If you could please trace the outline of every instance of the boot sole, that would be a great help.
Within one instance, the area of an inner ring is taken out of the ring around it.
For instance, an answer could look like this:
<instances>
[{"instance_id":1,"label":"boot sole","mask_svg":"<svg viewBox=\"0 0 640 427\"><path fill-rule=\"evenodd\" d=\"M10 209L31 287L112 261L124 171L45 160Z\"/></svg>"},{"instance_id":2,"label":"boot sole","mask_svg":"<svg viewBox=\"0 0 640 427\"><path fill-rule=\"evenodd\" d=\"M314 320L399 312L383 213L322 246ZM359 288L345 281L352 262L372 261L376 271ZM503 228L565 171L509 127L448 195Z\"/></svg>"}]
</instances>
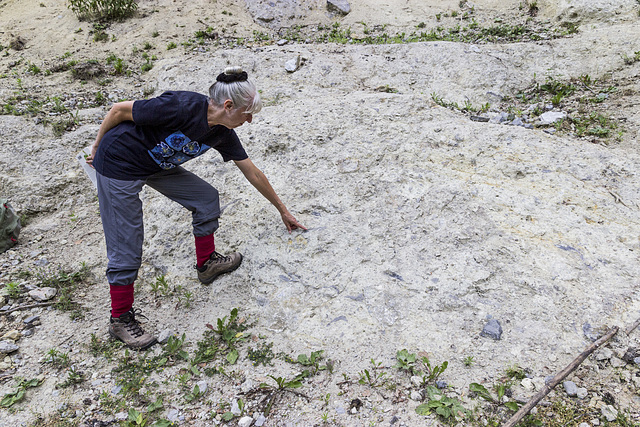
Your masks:
<instances>
[{"instance_id":1,"label":"boot sole","mask_svg":"<svg viewBox=\"0 0 640 427\"><path fill-rule=\"evenodd\" d=\"M140 351L145 350L154 345L157 343L157 338L153 340L153 341L146 345L141 347L134 347L128 344L123 340L117 336L110 330L109 331L109 335L113 338L124 343L129 348L132 350Z\"/></svg>"},{"instance_id":2,"label":"boot sole","mask_svg":"<svg viewBox=\"0 0 640 427\"><path fill-rule=\"evenodd\" d=\"M199 279L202 284L207 285L211 283L218 277L223 274L229 273L235 271L241 264L243 260L243 258L242 254L238 254L240 255L240 259L239 263L235 266L226 271L222 271L214 275L210 278L205 281L200 279Z\"/></svg>"}]
</instances>

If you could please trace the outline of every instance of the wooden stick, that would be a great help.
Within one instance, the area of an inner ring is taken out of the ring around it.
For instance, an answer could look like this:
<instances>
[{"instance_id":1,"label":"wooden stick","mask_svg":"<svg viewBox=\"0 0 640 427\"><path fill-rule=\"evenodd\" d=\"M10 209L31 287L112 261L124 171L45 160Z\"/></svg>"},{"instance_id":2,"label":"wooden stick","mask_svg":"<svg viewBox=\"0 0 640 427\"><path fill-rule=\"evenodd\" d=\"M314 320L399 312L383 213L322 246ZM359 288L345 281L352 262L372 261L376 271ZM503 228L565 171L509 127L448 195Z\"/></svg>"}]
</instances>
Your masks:
<instances>
[{"instance_id":1,"label":"wooden stick","mask_svg":"<svg viewBox=\"0 0 640 427\"><path fill-rule=\"evenodd\" d=\"M537 403L541 400L559 383L578 367L588 356L619 332L619 327L612 327L606 335L603 336L593 343L563 370L552 378L539 392L530 399L528 403L520 408L502 427L514 427L526 415L530 412Z\"/></svg>"},{"instance_id":2,"label":"wooden stick","mask_svg":"<svg viewBox=\"0 0 640 427\"><path fill-rule=\"evenodd\" d=\"M632 331L636 329L640 324L640 318L639 318L628 328L625 331L627 335L630 335Z\"/></svg>"},{"instance_id":3,"label":"wooden stick","mask_svg":"<svg viewBox=\"0 0 640 427\"><path fill-rule=\"evenodd\" d=\"M55 304L55 302L47 302L45 303L40 303L21 306L16 307L12 309L5 311L0 311L0 315L6 315L16 311L38 307L40 307L49 306Z\"/></svg>"}]
</instances>

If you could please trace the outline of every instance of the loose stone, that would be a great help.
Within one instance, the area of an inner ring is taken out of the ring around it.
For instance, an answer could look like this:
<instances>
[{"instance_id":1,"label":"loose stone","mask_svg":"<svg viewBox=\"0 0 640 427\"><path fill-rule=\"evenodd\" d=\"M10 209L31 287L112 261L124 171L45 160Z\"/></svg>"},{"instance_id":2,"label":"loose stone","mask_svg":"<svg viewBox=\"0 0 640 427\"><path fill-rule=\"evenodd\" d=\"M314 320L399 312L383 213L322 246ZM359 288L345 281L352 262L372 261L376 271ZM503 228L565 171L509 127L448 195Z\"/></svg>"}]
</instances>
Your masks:
<instances>
[{"instance_id":1,"label":"loose stone","mask_svg":"<svg viewBox=\"0 0 640 427\"><path fill-rule=\"evenodd\" d=\"M564 388L566 392L569 396L574 397L577 395L577 385L572 381L564 381L563 384Z\"/></svg>"},{"instance_id":2,"label":"loose stone","mask_svg":"<svg viewBox=\"0 0 640 427\"><path fill-rule=\"evenodd\" d=\"M18 350L19 348L17 345L12 342L6 341L0 341L0 353L5 354L9 354Z\"/></svg>"},{"instance_id":3,"label":"loose stone","mask_svg":"<svg viewBox=\"0 0 640 427\"><path fill-rule=\"evenodd\" d=\"M486 337L496 340L500 340L503 331L501 326L497 319L490 319L484 327L480 335Z\"/></svg>"},{"instance_id":4,"label":"loose stone","mask_svg":"<svg viewBox=\"0 0 640 427\"><path fill-rule=\"evenodd\" d=\"M287 44L288 42L288 40L286 39L281 39L277 41L277 45L279 46L283 46Z\"/></svg>"},{"instance_id":5,"label":"loose stone","mask_svg":"<svg viewBox=\"0 0 640 427\"><path fill-rule=\"evenodd\" d=\"M576 394L579 399L583 399L587 397L588 393L588 390L585 388L578 387L576 391Z\"/></svg>"},{"instance_id":6,"label":"loose stone","mask_svg":"<svg viewBox=\"0 0 640 427\"><path fill-rule=\"evenodd\" d=\"M563 119L567 116L567 112L555 112L549 111L540 115L539 118L540 120L539 125L549 125Z\"/></svg>"},{"instance_id":7,"label":"loose stone","mask_svg":"<svg viewBox=\"0 0 640 427\"><path fill-rule=\"evenodd\" d=\"M292 73L296 71L300 66L301 60L299 55L295 58L291 59L286 62L284 67L287 72Z\"/></svg>"},{"instance_id":8,"label":"loose stone","mask_svg":"<svg viewBox=\"0 0 640 427\"><path fill-rule=\"evenodd\" d=\"M160 332L157 338L158 342L161 344L166 344L171 336L174 336L174 333L170 330L164 330Z\"/></svg>"},{"instance_id":9,"label":"loose stone","mask_svg":"<svg viewBox=\"0 0 640 427\"><path fill-rule=\"evenodd\" d=\"M44 288L40 288L29 291L29 296L33 299L40 302L48 301L49 300L56 296L57 292L57 288L45 287Z\"/></svg>"},{"instance_id":10,"label":"loose stone","mask_svg":"<svg viewBox=\"0 0 640 427\"><path fill-rule=\"evenodd\" d=\"M256 418L254 425L257 427L259 427L263 426L266 420L265 416L261 414Z\"/></svg>"},{"instance_id":11,"label":"loose stone","mask_svg":"<svg viewBox=\"0 0 640 427\"><path fill-rule=\"evenodd\" d=\"M618 415L618 411L611 405L603 405L601 409L601 412L603 416L607 419L607 421L611 422L617 419Z\"/></svg>"},{"instance_id":12,"label":"loose stone","mask_svg":"<svg viewBox=\"0 0 640 427\"><path fill-rule=\"evenodd\" d=\"M22 336L22 335L19 331L15 330L12 330L8 332L0 339L7 340L11 340L15 342L15 341L19 340Z\"/></svg>"},{"instance_id":13,"label":"loose stone","mask_svg":"<svg viewBox=\"0 0 640 427\"><path fill-rule=\"evenodd\" d=\"M238 426L241 427L250 427L254 419L248 416L243 416L238 422Z\"/></svg>"},{"instance_id":14,"label":"loose stone","mask_svg":"<svg viewBox=\"0 0 640 427\"><path fill-rule=\"evenodd\" d=\"M415 401L421 401L422 399L422 395L420 392L413 390L412 392L411 390L410 398Z\"/></svg>"},{"instance_id":15,"label":"loose stone","mask_svg":"<svg viewBox=\"0 0 640 427\"><path fill-rule=\"evenodd\" d=\"M351 10L349 2L345 0L327 0L327 9L330 11L339 13L345 15L349 14Z\"/></svg>"},{"instance_id":16,"label":"loose stone","mask_svg":"<svg viewBox=\"0 0 640 427\"><path fill-rule=\"evenodd\" d=\"M489 122L490 120L490 118L481 116L477 116L473 115L471 117L470 115L470 120L478 122Z\"/></svg>"}]
</instances>

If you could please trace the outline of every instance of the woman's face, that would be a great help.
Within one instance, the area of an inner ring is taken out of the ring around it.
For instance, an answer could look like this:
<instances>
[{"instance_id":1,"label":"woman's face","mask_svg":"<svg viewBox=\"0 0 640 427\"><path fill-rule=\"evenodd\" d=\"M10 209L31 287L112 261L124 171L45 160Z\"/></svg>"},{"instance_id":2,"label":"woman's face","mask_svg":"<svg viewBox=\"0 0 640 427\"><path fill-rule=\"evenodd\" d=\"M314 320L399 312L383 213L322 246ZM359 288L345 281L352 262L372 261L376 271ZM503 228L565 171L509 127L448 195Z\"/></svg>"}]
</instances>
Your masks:
<instances>
[{"instance_id":1,"label":"woman's face","mask_svg":"<svg viewBox=\"0 0 640 427\"><path fill-rule=\"evenodd\" d=\"M252 113L246 113L246 107L241 107L239 108L233 108L229 111L225 110L227 112L226 117L227 118L226 123L221 123L226 127L233 129L238 127L242 125L246 122L251 123L252 121Z\"/></svg>"}]
</instances>

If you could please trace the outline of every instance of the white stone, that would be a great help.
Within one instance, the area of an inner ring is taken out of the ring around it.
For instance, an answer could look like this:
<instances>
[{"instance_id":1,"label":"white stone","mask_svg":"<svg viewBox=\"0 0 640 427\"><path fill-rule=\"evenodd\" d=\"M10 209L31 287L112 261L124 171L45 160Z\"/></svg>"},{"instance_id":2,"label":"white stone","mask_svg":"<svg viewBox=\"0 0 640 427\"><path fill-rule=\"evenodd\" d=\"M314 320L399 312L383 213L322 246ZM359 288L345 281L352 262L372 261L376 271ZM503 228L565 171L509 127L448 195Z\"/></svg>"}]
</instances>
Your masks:
<instances>
[{"instance_id":1,"label":"white stone","mask_svg":"<svg viewBox=\"0 0 640 427\"><path fill-rule=\"evenodd\" d=\"M556 112L550 111L542 114L539 117L540 120L538 124L541 125L549 125L555 122L563 119L567 116L567 112Z\"/></svg>"},{"instance_id":2,"label":"white stone","mask_svg":"<svg viewBox=\"0 0 640 427\"><path fill-rule=\"evenodd\" d=\"M287 72L292 73L299 69L301 62L301 58L299 54L296 58L291 59L287 61L286 62L284 67Z\"/></svg>"},{"instance_id":3,"label":"white stone","mask_svg":"<svg viewBox=\"0 0 640 427\"><path fill-rule=\"evenodd\" d=\"M603 405L601 408L601 412L604 417L610 422L614 421L618 416L618 411L611 405Z\"/></svg>"},{"instance_id":4,"label":"white stone","mask_svg":"<svg viewBox=\"0 0 640 427\"><path fill-rule=\"evenodd\" d=\"M238 426L241 427L249 427L251 426L253 422L253 418L248 416L243 416L245 417L240 418L238 422Z\"/></svg>"},{"instance_id":5,"label":"white stone","mask_svg":"<svg viewBox=\"0 0 640 427\"><path fill-rule=\"evenodd\" d=\"M48 301L49 300L56 296L57 292L57 288L46 287L42 287L44 288L39 288L29 291L29 296L33 299L40 302Z\"/></svg>"},{"instance_id":6,"label":"white stone","mask_svg":"<svg viewBox=\"0 0 640 427\"><path fill-rule=\"evenodd\" d=\"M521 384L524 389L528 391L534 391L535 389L535 385L532 379L528 378L524 378L523 380L522 378Z\"/></svg>"},{"instance_id":7,"label":"white stone","mask_svg":"<svg viewBox=\"0 0 640 427\"><path fill-rule=\"evenodd\" d=\"M415 390L412 390L410 394L410 398L415 401L422 401L423 398L421 393Z\"/></svg>"}]
</instances>

